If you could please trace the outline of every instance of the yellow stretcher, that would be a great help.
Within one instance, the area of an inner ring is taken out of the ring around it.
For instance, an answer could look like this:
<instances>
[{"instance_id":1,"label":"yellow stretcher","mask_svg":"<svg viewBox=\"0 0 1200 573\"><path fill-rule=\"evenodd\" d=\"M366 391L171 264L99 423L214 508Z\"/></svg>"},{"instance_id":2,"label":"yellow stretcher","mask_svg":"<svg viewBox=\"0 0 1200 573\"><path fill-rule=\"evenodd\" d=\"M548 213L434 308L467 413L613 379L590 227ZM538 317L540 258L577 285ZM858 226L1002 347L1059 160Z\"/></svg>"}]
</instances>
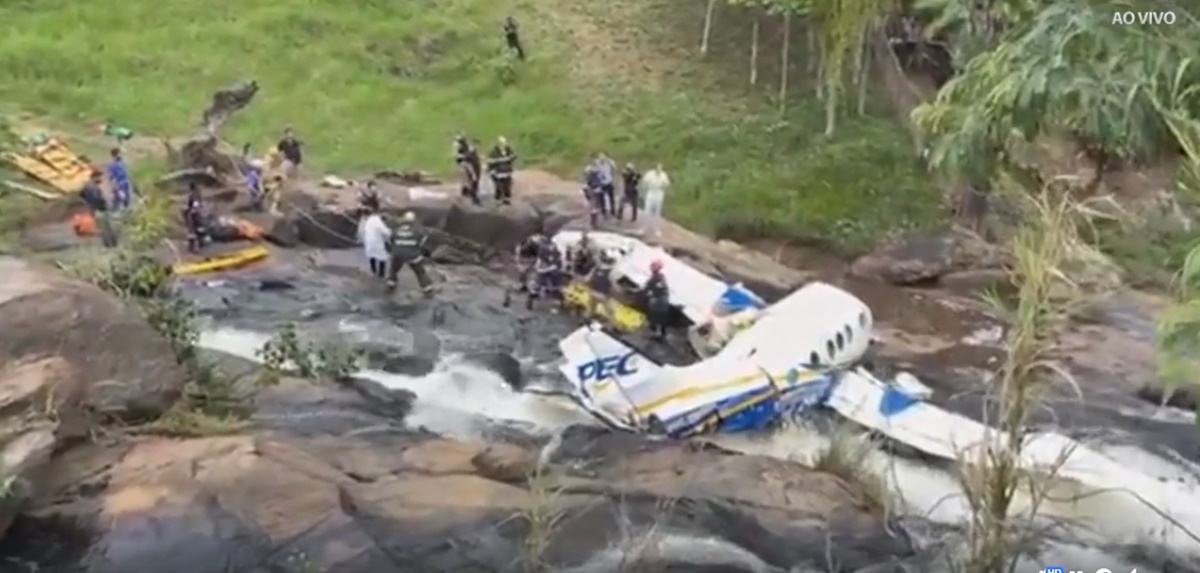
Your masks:
<instances>
[{"instance_id":1,"label":"yellow stretcher","mask_svg":"<svg viewBox=\"0 0 1200 573\"><path fill-rule=\"evenodd\" d=\"M26 153L11 152L3 154L3 159L21 171L36 179L53 187L64 194L72 194L80 191L89 180L92 168L89 164L81 159L64 143L56 139L50 139L45 143L34 146Z\"/></svg>"},{"instance_id":2,"label":"yellow stretcher","mask_svg":"<svg viewBox=\"0 0 1200 573\"><path fill-rule=\"evenodd\" d=\"M172 270L174 275L193 275L209 273L239 268L262 260L268 257L269 253L265 247L257 246L221 255L210 257L198 262L186 263L181 263L173 266Z\"/></svg>"},{"instance_id":3,"label":"yellow stretcher","mask_svg":"<svg viewBox=\"0 0 1200 573\"><path fill-rule=\"evenodd\" d=\"M564 305L569 309L575 310L588 317L607 324L620 332L629 333L643 329L647 323L647 319L645 315L637 310L610 297L598 293L579 281L572 281L562 290L562 298Z\"/></svg>"}]
</instances>

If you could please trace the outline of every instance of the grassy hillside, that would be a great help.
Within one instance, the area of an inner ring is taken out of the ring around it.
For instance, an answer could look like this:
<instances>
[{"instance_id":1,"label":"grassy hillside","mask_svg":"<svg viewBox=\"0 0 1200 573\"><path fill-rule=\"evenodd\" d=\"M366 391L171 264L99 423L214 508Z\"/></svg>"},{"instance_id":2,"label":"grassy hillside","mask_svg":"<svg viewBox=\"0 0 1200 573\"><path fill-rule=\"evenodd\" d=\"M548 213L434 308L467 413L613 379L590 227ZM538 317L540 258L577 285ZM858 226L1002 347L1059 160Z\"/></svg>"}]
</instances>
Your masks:
<instances>
[{"instance_id":1,"label":"grassy hillside","mask_svg":"<svg viewBox=\"0 0 1200 573\"><path fill-rule=\"evenodd\" d=\"M212 90L252 77L264 88L253 106L227 129L234 143L271 144L285 124L292 124L309 145L313 163L336 172L400 166L447 171L452 133L463 129L488 143L501 134L513 141L527 166L535 165L574 177L587 157L599 148L644 167L661 160L676 181L676 193L668 201L669 216L709 230L734 223L786 238L826 237L858 246L889 227L928 224L935 216L936 191L916 172L905 135L888 120L850 120L835 141L823 141L820 105L800 88L783 120L765 94L774 92L776 54L764 48L760 88L746 89L749 24L719 14L719 37L709 62L694 53L704 3L681 0L586 2L579 0L426 0L341 2L334 0L246 0L236 3L130 0L108 4L45 0L0 5L7 32L0 38L0 102L69 123L94 124L107 118L145 133L176 134L194 129ZM531 60L520 64L504 54L499 24L509 11L520 19ZM805 81L802 62L791 80L798 86Z\"/></svg>"}]
</instances>

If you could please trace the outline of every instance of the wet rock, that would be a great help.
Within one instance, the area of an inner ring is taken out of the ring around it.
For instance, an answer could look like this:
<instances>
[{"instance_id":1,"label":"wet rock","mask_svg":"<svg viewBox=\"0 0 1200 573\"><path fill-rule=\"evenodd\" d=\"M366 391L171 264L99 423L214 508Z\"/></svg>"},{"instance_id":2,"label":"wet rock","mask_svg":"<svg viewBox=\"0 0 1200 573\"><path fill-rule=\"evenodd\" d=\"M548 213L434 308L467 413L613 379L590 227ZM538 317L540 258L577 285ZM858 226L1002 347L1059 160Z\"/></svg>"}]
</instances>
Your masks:
<instances>
[{"instance_id":1,"label":"wet rock","mask_svg":"<svg viewBox=\"0 0 1200 573\"><path fill-rule=\"evenodd\" d=\"M131 421L158 415L174 404L181 394L188 374L176 361L170 345L145 321L140 312L91 285L68 279L49 269L39 267L14 258L0 257L0 276L4 276L4 287L0 291L0 364L16 364L25 361L56 357L62 360L53 368L48 368L42 383L50 405L67 424L86 414L96 414L112 419Z\"/></svg>"},{"instance_id":2,"label":"wet rock","mask_svg":"<svg viewBox=\"0 0 1200 573\"><path fill-rule=\"evenodd\" d=\"M614 563L627 563L619 570L764 571L823 566L832 555L846 571L913 553L901 542L887 536L880 520L856 501L853 485L782 460L747 456L635 436L576 432L573 440L590 442L590 456L576 446L558 445L567 456L539 467L540 448L470 444L418 434L395 431L375 434L247 436L182 440L147 439L114 447L88 446L52 461L43 492L31 501L30 515L49 523L73 523L84 529L81 568L86 573L156 573L160 571L338 571L346 573L381 573L413 571L526 571L530 562L541 562L554 569L611 571Z\"/></svg>"},{"instance_id":3,"label":"wet rock","mask_svg":"<svg viewBox=\"0 0 1200 573\"><path fill-rule=\"evenodd\" d=\"M977 269L952 272L938 278L938 285L952 293L968 296L973 296L989 292L995 292L1003 295L1012 293L1014 289L1011 280L1010 272L1004 269Z\"/></svg>"},{"instance_id":4,"label":"wet rock","mask_svg":"<svg viewBox=\"0 0 1200 573\"><path fill-rule=\"evenodd\" d=\"M999 249L972 235L959 232L910 236L893 243L885 245L858 259L851 266L851 274L857 277L878 280L898 285L915 285L930 282L955 270L975 269L999 266L1003 261Z\"/></svg>"},{"instance_id":5,"label":"wet rock","mask_svg":"<svg viewBox=\"0 0 1200 573\"><path fill-rule=\"evenodd\" d=\"M399 421L408 416L417 397L413 392L402 389L389 388L375 381L359 377L350 377L341 383L357 392L365 399L369 409L381 415L389 417Z\"/></svg>"},{"instance_id":6,"label":"wet rock","mask_svg":"<svg viewBox=\"0 0 1200 573\"><path fill-rule=\"evenodd\" d=\"M1200 392L1186 386L1173 389L1169 391L1157 383L1144 385L1136 391L1135 395L1140 399L1156 406L1164 405L1191 411L1200 411Z\"/></svg>"},{"instance_id":7,"label":"wet rock","mask_svg":"<svg viewBox=\"0 0 1200 573\"><path fill-rule=\"evenodd\" d=\"M440 264L457 265L480 264L481 261L479 256L456 247L452 245L445 244L440 245L433 249L430 257L433 262Z\"/></svg>"},{"instance_id":8,"label":"wet rock","mask_svg":"<svg viewBox=\"0 0 1200 573\"><path fill-rule=\"evenodd\" d=\"M491 371L498 375L510 386L514 388L522 388L524 384L524 378L520 362L510 354L501 352L488 352L469 355L463 358L468 362L475 364Z\"/></svg>"},{"instance_id":9,"label":"wet rock","mask_svg":"<svg viewBox=\"0 0 1200 573\"><path fill-rule=\"evenodd\" d=\"M357 243L358 220L343 212L325 209L313 209L311 210L296 210L292 218L296 226L298 242L312 247L332 249L342 249L355 247Z\"/></svg>"}]
</instances>

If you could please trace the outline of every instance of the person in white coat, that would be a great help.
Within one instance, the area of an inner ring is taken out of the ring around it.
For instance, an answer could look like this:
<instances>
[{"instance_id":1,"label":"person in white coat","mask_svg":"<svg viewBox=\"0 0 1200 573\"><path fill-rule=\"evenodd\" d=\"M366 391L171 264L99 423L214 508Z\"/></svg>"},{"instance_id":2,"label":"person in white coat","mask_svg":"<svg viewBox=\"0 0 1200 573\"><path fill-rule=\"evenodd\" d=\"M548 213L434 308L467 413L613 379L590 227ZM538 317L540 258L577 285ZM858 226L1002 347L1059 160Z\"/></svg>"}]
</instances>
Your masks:
<instances>
[{"instance_id":1,"label":"person in white coat","mask_svg":"<svg viewBox=\"0 0 1200 573\"><path fill-rule=\"evenodd\" d=\"M641 181L642 187L645 191L644 214L650 219L656 233L660 233L660 229L665 193L672 182L660 163L655 168L644 174Z\"/></svg>"},{"instance_id":2,"label":"person in white coat","mask_svg":"<svg viewBox=\"0 0 1200 573\"><path fill-rule=\"evenodd\" d=\"M358 239L363 248L372 275L381 280L386 280L390 255L388 246L391 234L391 230L380 213L380 203L378 195L368 192L361 200L366 213L360 221L358 229Z\"/></svg>"}]
</instances>

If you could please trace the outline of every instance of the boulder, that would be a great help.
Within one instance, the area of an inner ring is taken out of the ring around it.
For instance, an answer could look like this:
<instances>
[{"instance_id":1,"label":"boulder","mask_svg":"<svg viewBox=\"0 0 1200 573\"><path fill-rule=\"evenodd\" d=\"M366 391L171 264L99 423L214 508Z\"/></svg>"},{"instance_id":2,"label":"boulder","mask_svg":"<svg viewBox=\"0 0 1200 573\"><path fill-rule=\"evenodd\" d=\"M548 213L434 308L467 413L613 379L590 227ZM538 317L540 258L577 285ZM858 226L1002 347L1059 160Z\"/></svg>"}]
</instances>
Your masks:
<instances>
[{"instance_id":1,"label":"boulder","mask_svg":"<svg viewBox=\"0 0 1200 573\"><path fill-rule=\"evenodd\" d=\"M40 495L50 455L71 439L89 435L94 423L111 420L133 421L161 414L179 398L187 373L177 364L170 346L145 321L139 312L91 285L66 279L53 271L14 258L0 257L0 346L0 535L9 527L28 496Z\"/></svg>"},{"instance_id":2,"label":"boulder","mask_svg":"<svg viewBox=\"0 0 1200 573\"><path fill-rule=\"evenodd\" d=\"M73 540L91 540L71 558L87 573L326 571L377 573L416 571L522 572L537 563L555 571L579 566L594 570L760 571L822 566L832 558L848 571L913 553L904 541L888 534L880 518L859 502L854 485L783 460L733 454L713 448L582 429L569 431L550 452L512 445L478 445L397 431L371 435L239 436L178 441L150 439L113 447L94 446L69 452L54 462L44 495L35 499L31 510L30 545L21 545L31 556L58 536L52 524L76 523Z\"/></svg>"},{"instance_id":3,"label":"boulder","mask_svg":"<svg viewBox=\"0 0 1200 573\"><path fill-rule=\"evenodd\" d=\"M41 380L46 403L67 421L72 413L90 413L125 422L157 416L173 405L180 395L187 380L187 371L176 362L170 344L149 325L139 311L92 285L66 278L53 270L8 257L0 257L0 276L4 277L0 292L0 364L15 364L55 357L62 359Z\"/></svg>"},{"instance_id":4,"label":"boulder","mask_svg":"<svg viewBox=\"0 0 1200 573\"><path fill-rule=\"evenodd\" d=\"M988 244L978 237L965 232L950 231L944 233L912 235L882 246L856 260L851 266L851 274L856 277L882 281L897 285L915 285L935 282L940 277L954 271L1002 266L1004 261L999 248Z\"/></svg>"}]
</instances>

